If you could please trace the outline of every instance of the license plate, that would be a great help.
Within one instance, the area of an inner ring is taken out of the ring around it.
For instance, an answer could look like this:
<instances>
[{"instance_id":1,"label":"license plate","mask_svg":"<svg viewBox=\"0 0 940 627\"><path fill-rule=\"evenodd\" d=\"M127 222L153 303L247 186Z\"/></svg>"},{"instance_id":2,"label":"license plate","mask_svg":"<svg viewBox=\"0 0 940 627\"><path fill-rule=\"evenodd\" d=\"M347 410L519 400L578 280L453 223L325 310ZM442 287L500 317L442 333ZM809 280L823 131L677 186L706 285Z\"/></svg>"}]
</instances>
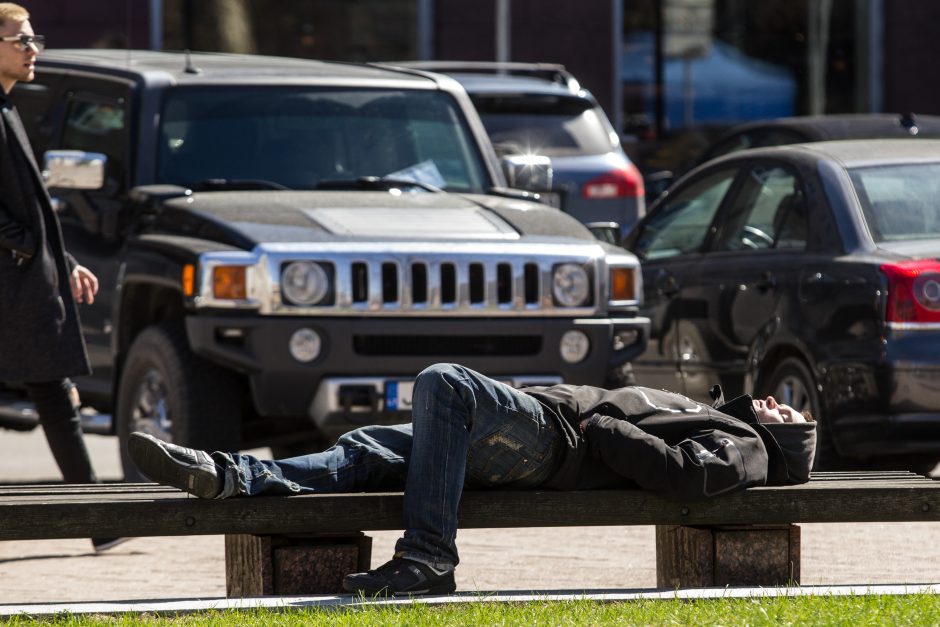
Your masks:
<instances>
[{"instance_id":1,"label":"license plate","mask_svg":"<svg viewBox=\"0 0 940 627\"><path fill-rule=\"evenodd\" d=\"M385 391L385 409L388 411L411 411L412 407L412 398L414 385L413 381L390 381L386 382Z\"/></svg>"}]
</instances>

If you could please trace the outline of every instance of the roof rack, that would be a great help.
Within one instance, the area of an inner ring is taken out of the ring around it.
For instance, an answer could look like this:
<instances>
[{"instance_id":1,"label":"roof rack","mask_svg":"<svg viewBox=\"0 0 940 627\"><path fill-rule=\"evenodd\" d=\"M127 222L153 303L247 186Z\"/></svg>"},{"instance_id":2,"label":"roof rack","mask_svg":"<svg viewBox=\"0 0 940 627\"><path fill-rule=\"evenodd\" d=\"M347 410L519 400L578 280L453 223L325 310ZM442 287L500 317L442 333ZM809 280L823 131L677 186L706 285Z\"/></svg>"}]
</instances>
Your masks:
<instances>
[{"instance_id":1,"label":"roof rack","mask_svg":"<svg viewBox=\"0 0 940 627\"><path fill-rule=\"evenodd\" d=\"M478 73L499 75L500 74L538 78L562 85L575 92L580 91L581 87L577 79L562 64L544 63L483 61L408 61L402 62L388 63L392 65L399 65L416 69L447 74L452 73Z\"/></svg>"}]
</instances>

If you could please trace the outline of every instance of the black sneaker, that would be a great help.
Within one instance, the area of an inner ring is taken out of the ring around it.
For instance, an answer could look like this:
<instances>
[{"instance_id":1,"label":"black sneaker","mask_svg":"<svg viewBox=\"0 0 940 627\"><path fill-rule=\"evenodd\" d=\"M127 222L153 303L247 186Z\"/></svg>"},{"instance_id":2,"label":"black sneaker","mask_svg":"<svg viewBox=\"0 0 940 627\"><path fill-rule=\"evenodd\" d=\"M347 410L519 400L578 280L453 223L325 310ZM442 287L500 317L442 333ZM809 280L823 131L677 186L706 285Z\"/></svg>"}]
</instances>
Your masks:
<instances>
[{"instance_id":1,"label":"black sneaker","mask_svg":"<svg viewBox=\"0 0 940 627\"><path fill-rule=\"evenodd\" d=\"M91 540L95 552L101 552L106 551L126 542L132 538L125 537L117 537L115 538L92 538Z\"/></svg>"},{"instance_id":2,"label":"black sneaker","mask_svg":"<svg viewBox=\"0 0 940 627\"><path fill-rule=\"evenodd\" d=\"M135 432L128 437L128 453L141 472L153 481L178 488L201 498L214 498L220 494L223 488L223 478L215 462L205 451L188 448L165 442L145 433Z\"/></svg>"},{"instance_id":3,"label":"black sneaker","mask_svg":"<svg viewBox=\"0 0 940 627\"><path fill-rule=\"evenodd\" d=\"M355 573L346 576L343 581L344 590L369 596L382 595L409 595L442 594L454 592L456 588L453 569L443 573L439 573L429 566L412 560L396 557L382 566L364 573Z\"/></svg>"}]
</instances>

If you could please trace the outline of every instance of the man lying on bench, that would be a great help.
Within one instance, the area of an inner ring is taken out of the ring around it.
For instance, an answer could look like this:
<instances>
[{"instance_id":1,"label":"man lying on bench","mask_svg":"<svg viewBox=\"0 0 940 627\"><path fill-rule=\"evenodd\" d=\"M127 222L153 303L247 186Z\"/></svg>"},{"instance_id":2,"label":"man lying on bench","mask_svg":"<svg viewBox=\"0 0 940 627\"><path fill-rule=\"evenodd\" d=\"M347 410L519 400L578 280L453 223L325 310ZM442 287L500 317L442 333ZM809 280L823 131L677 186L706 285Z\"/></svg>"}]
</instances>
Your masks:
<instances>
[{"instance_id":1,"label":"man lying on bench","mask_svg":"<svg viewBox=\"0 0 940 627\"><path fill-rule=\"evenodd\" d=\"M404 490L404 534L397 542L393 560L371 571L346 575L344 589L365 594L441 594L455 591L457 512L463 488L579 490L635 486L678 501L700 500L752 486L800 483L808 481L815 448L815 423L785 404L743 396L725 404L716 385L712 407L674 393L635 386L611 390L587 386L561 385L515 389L457 364L437 364L422 371L414 382L412 423L392 426L368 426L346 433L327 451L274 461L236 453L199 451L174 445L142 433L131 433L127 450L142 473L156 482L173 486L203 498L226 498L235 496Z\"/></svg>"}]
</instances>

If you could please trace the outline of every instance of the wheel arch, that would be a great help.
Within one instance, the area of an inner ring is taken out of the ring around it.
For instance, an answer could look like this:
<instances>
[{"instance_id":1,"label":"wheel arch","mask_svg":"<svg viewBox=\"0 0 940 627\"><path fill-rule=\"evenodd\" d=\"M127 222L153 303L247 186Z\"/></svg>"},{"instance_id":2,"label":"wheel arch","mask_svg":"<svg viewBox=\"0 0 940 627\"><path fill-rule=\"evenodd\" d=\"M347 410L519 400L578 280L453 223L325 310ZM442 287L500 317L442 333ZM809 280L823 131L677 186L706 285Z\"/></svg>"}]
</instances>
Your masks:
<instances>
[{"instance_id":1,"label":"wheel arch","mask_svg":"<svg viewBox=\"0 0 940 627\"><path fill-rule=\"evenodd\" d=\"M178 324L182 330L185 311L182 293L178 286L151 281L138 281L130 280L122 285L119 303L119 315L115 316L114 347L115 376L112 385L112 398L117 398L123 366L132 343L141 332L151 326L165 324Z\"/></svg>"},{"instance_id":2,"label":"wheel arch","mask_svg":"<svg viewBox=\"0 0 940 627\"><path fill-rule=\"evenodd\" d=\"M821 394L820 384L821 378L815 361L808 351L794 343L788 342L780 342L763 347L763 350L754 350L749 361L749 367L746 375L745 388L747 392L752 395L765 384L767 380L783 361L789 358L796 358L803 362L813 376L817 394Z\"/></svg>"}]
</instances>

